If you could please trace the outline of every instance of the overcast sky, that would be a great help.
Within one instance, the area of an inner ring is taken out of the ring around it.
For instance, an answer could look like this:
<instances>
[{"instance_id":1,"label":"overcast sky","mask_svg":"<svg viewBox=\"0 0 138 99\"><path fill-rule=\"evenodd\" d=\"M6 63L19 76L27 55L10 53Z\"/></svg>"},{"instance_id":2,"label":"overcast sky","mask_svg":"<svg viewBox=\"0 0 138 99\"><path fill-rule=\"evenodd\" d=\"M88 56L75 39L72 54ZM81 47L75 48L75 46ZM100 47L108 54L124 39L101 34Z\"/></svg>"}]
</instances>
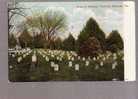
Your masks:
<instances>
[{"instance_id":1,"label":"overcast sky","mask_svg":"<svg viewBox=\"0 0 138 99\"><path fill-rule=\"evenodd\" d=\"M118 30L122 37L123 35L123 7L119 6L122 5L122 2L108 2L110 3L104 2L99 2L83 3L85 2L79 3L65 3L61 2L59 3L55 3L37 2L28 2L24 3L20 3L20 6L27 8L29 8L29 10L25 10L29 17L32 13L31 14L32 10L34 12L40 10L38 11L44 10L46 11L47 9L58 10L62 11L67 16L68 28L67 32L66 33L62 33L62 37L67 37L69 32L71 32L75 38L76 38L82 29L84 25L85 25L87 20L91 17L92 17L97 21L101 28L106 34L107 36L113 30ZM16 17L14 21L17 21L14 23L18 23L22 21L22 18L21 18L17 16ZM110 7L108 6L112 6L113 7Z\"/></svg>"}]
</instances>

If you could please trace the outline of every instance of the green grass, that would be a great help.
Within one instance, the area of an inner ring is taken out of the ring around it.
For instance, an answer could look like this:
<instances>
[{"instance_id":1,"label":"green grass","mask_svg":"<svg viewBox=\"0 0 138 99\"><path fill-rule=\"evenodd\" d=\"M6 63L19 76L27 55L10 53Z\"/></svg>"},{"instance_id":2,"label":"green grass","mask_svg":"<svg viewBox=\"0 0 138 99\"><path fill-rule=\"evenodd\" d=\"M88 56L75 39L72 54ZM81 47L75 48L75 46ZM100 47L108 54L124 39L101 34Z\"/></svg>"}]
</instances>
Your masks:
<instances>
[{"instance_id":1,"label":"green grass","mask_svg":"<svg viewBox=\"0 0 138 99\"><path fill-rule=\"evenodd\" d=\"M101 66L99 65L102 60L100 59L95 61L91 59L90 61L89 59L89 65L87 66L85 66L85 61L80 60L75 57L74 61L72 61L72 67L70 67L68 66L69 60L68 60L66 55L64 56L62 61L57 60L56 58L58 55L54 57L49 56L51 55L47 55L49 58L49 62L46 61L38 52L39 49L38 49L36 54L37 58L37 61L35 65L35 68L32 69L32 65L31 58L33 54L33 52L25 58L19 63L18 64L17 59L19 56L14 57L14 58L9 55L9 76L9 80L13 82L26 82L37 81L35 82L44 81L110 81L115 78L120 81L124 80L124 62L122 59L123 55L122 54L120 55L117 54L117 58L115 61L118 63L115 69L113 71L112 66L112 65L114 61L112 57L112 56L107 59L109 60L105 60L103 66ZM59 65L59 71L54 71L54 68L50 66L52 65L50 63L51 61ZM79 64L79 71L76 71L74 66L76 65L74 64ZM11 69L10 67L11 65L12 67ZM20 56L22 56L21 54Z\"/></svg>"}]
</instances>

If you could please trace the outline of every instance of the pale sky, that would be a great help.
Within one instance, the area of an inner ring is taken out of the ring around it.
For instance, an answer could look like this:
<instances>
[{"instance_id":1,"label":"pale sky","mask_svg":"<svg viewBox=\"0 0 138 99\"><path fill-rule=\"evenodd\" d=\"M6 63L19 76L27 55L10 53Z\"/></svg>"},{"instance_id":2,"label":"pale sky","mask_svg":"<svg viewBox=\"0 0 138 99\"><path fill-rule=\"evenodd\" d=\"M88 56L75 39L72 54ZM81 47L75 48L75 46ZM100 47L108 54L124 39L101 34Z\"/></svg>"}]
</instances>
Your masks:
<instances>
[{"instance_id":1,"label":"pale sky","mask_svg":"<svg viewBox=\"0 0 138 99\"><path fill-rule=\"evenodd\" d=\"M122 37L123 35L123 11L122 2L108 2L110 3L104 2L95 2L85 3L83 2L79 3L72 2L74 3L68 2L70 3L60 2L56 3L36 2L24 2L20 3L20 6L27 8L29 8L28 10L24 10L27 14L29 17L32 13L33 12L38 11L42 11L42 10L46 11L47 9L51 9L56 11L57 10L61 11L67 16L68 28L66 32L67 33L60 33L61 35L61 37L67 37L69 32L71 32L74 37L77 38L77 37L82 29L83 29L83 27L86 23L89 18L92 17L96 20L101 28L106 34L107 36L113 30L118 30ZM18 25L23 19L21 17L17 16L15 17L14 23Z\"/></svg>"}]
</instances>

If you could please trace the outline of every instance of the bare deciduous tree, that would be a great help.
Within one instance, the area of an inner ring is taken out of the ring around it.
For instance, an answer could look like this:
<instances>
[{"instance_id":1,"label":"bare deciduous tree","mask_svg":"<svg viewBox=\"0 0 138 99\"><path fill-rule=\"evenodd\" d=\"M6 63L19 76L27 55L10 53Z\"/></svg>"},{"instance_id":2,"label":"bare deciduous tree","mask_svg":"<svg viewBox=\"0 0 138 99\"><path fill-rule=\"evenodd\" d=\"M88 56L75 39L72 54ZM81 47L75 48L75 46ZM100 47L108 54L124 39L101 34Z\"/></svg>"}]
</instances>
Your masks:
<instances>
[{"instance_id":1,"label":"bare deciduous tree","mask_svg":"<svg viewBox=\"0 0 138 99\"><path fill-rule=\"evenodd\" d=\"M8 25L9 33L11 33L11 31L14 27L13 23L12 25L12 20L14 17L14 16L18 15L24 17L25 19L26 16L24 12L24 9L27 9L19 6L18 7L19 3L18 2L14 2L10 4L9 3L8 12L8 22L9 24Z\"/></svg>"},{"instance_id":2,"label":"bare deciduous tree","mask_svg":"<svg viewBox=\"0 0 138 99\"><path fill-rule=\"evenodd\" d=\"M39 13L35 13L31 16L27 17L27 18L26 22L25 22L29 30L30 28L32 32L32 33L38 31L43 34L44 39L50 43L50 41L54 39L54 38L57 34L57 33L62 31L63 33L64 31L65 30L67 26L66 22L66 18L65 14L59 11L55 11L49 10L48 11Z\"/></svg>"}]
</instances>

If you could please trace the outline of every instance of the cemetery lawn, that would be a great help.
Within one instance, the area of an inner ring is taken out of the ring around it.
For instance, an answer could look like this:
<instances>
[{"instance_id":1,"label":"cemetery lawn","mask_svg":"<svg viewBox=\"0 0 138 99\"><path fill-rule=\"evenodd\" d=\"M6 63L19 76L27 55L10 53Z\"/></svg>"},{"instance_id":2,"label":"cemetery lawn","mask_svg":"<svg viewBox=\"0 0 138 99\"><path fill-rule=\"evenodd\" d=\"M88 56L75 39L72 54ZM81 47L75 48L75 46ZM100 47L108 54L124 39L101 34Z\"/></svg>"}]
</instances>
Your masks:
<instances>
[{"instance_id":1,"label":"cemetery lawn","mask_svg":"<svg viewBox=\"0 0 138 99\"><path fill-rule=\"evenodd\" d=\"M107 52L106 54L102 54L97 56L98 57L84 57L78 56L75 52L71 51L54 50L42 49L23 49L20 51L9 51L9 80L12 82L29 82L54 81L113 81L120 81L124 80L124 61L123 59L124 55L122 51L119 51L116 53ZM36 59L34 63L32 59L33 55Z\"/></svg>"}]
</instances>

